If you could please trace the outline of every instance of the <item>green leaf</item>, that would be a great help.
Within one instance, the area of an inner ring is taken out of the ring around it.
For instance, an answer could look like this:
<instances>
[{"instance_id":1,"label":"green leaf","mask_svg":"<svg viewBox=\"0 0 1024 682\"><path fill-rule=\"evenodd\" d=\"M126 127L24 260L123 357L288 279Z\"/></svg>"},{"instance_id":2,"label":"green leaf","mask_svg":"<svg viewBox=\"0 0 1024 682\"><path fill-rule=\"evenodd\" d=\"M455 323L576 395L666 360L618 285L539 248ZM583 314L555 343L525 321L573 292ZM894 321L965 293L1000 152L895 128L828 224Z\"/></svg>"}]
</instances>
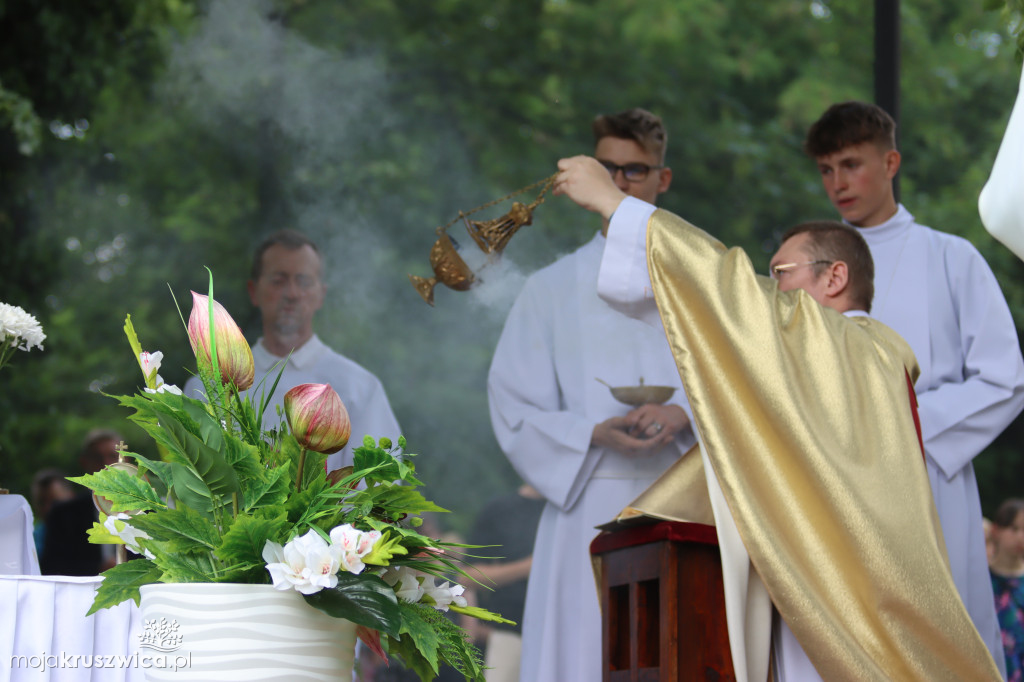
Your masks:
<instances>
[{"instance_id":1,"label":"green leaf","mask_svg":"<svg viewBox=\"0 0 1024 682\"><path fill-rule=\"evenodd\" d=\"M405 633L399 638L388 638L388 653L399 658L406 668L414 672L422 682L429 682L435 679L438 674L436 647L431 661L418 650L414 640L409 634Z\"/></svg>"},{"instance_id":2,"label":"green leaf","mask_svg":"<svg viewBox=\"0 0 1024 682\"><path fill-rule=\"evenodd\" d=\"M289 462L279 466L266 470L262 480L250 483L244 487L243 505L244 511L249 511L255 508L284 504L288 497L291 478L289 474Z\"/></svg>"},{"instance_id":3,"label":"green leaf","mask_svg":"<svg viewBox=\"0 0 1024 682\"><path fill-rule=\"evenodd\" d=\"M480 607L475 607L471 606L463 607L450 603L449 607L452 611L482 620L515 625L516 623L501 616Z\"/></svg>"},{"instance_id":4,"label":"green leaf","mask_svg":"<svg viewBox=\"0 0 1024 682\"><path fill-rule=\"evenodd\" d=\"M175 509L132 517L128 522L132 526L149 534L151 539L160 543L162 552L184 552L193 551L200 547L213 550L220 544L221 538L216 528L209 520L187 506L182 505Z\"/></svg>"},{"instance_id":5,"label":"green leaf","mask_svg":"<svg viewBox=\"0 0 1024 682\"><path fill-rule=\"evenodd\" d=\"M401 543L402 537L396 534L386 533L373 546L372 550L361 559L365 564L386 566L395 555L407 555L408 551Z\"/></svg>"},{"instance_id":6,"label":"green leaf","mask_svg":"<svg viewBox=\"0 0 1024 682\"><path fill-rule=\"evenodd\" d=\"M193 583L198 582L220 582L219 567L214 564L211 552L183 553L153 553L157 556L153 561L163 572L163 582Z\"/></svg>"},{"instance_id":7,"label":"green leaf","mask_svg":"<svg viewBox=\"0 0 1024 682\"><path fill-rule=\"evenodd\" d=\"M424 615L434 615L429 612L435 610L431 607L418 604L409 604L403 603L401 611L402 619L401 633L409 637L416 650L430 666L434 676L438 671L438 654L439 640L438 633ZM407 655L403 655L403 659L408 665L412 662Z\"/></svg>"},{"instance_id":8,"label":"green leaf","mask_svg":"<svg viewBox=\"0 0 1024 682\"><path fill-rule=\"evenodd\" d=\"M142 478L119 469L105 468L94 474L89 474L78 477L69 477L68 480L82 484L113 503L113 512L140 510L145 511L166 509L166 505L157 494L153 487Z\"/></svg>"},{"instance_id":9,"label":"green leaf","mask_svg":"<svg viewBox=\"0 0 1024 682\"><path fill-rule=\"evenodd\" d=\"M215 506L215 499L213 494L205 483L191 467L177 462L168 462L168 469L171 473L170 486L174 495L182 504L206 515L211 515Z\"/></svg>"},{"instance_id":10,"label":"green leaf","mask_svg":"<svg viewBox=\"0 0 1024 682\"><path fill-rule=\"evenodd\" d=\"M285 513L281 512L274 516L238 516L224 536L222 542L215 554L226 564L239 563L252 563L265 564L261 554L268 539L279 543L290 524Z\"/></svg>"},{"instance_id":11,"label":"green leaf","mask_svg":"<svg viewBox=\"0 0 1024 682\"><path fill-rule=\"evenodd\" d=\"M104 578L99 587L92 606L86 615L90 615L103 608L109 608L130 599L139 604L139 588L143 585L160 582L162 571L152 562L145 559L135 559L115 566L101 574Z\"/></svg>"},{"instance_id":12,"label":"green leaf","mask_svg":"<svg viewBox=\"0 0 1024 682\"><path fill-rule=\"evenodd\" d=\"M366 574L357 575L343 572L338 575L339 580L336 588L326 589L311 595L304 595L305 600L314 607L334 617L346 619L357 624L381 631L393 637L398 637L403 621L397 598L393 589L379 577Z\"/></svg>"}]
</instances>

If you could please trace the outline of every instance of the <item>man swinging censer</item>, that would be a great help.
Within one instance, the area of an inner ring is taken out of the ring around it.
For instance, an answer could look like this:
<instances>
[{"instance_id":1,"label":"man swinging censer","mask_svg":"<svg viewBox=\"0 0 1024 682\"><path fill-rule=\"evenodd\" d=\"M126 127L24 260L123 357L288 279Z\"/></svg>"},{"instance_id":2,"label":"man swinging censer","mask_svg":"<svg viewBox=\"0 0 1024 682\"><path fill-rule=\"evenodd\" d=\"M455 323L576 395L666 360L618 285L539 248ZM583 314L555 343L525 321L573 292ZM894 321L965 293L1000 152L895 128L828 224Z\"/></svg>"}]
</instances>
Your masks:
<instances>
[{"instance_id":1,"label":"man swinging censer","mask_svg":"<svg viewBox=\"0 0 1024 682\"><path fill-rule=\"evenodd\" d=\"M458 253L459 245L447 233L447 229L462 218L468 233L490 262L499 257L513 236L522 226L531 224L533 210L543 202L547 191L552 186L557 174L522 188L505 196L467 211L459 211L458 216L447 224L436 229L438 237L431 249L429 257L434 277L426 278L410 274L409 279L424 300L432 306L434 302L434 288L438 282L458 291L466 291L479 281L477 276ZM499 218L484 221L470 220L468 216L539 186L543 186L536 198L529 205L515 201L508 212Z\"/></svg>"}]
</instances>

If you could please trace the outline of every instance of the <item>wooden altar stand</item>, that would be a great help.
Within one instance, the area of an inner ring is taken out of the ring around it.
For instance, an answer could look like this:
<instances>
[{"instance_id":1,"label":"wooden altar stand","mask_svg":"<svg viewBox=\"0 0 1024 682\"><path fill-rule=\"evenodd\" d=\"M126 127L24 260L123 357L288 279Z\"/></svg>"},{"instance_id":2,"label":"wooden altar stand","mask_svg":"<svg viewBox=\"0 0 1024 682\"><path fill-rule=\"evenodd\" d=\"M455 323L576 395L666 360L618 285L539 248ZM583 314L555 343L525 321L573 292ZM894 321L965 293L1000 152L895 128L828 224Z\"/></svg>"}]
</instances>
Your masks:
<instances>
[{"instance_id":1,"label":"wooden altar stand","mask_svg":"<svg viewBox=\"0 0 1024 682\"><path fill-rule=\"evenodd\" d=\"M642 522L612 523L591 543L591 553L599 567L602 620L602 644L603 682L684 682L704 680L726 682L735 680L727 632L721 564L715 529L706 525L660 521L643 517Z\"/></svg>"}]
</instances>

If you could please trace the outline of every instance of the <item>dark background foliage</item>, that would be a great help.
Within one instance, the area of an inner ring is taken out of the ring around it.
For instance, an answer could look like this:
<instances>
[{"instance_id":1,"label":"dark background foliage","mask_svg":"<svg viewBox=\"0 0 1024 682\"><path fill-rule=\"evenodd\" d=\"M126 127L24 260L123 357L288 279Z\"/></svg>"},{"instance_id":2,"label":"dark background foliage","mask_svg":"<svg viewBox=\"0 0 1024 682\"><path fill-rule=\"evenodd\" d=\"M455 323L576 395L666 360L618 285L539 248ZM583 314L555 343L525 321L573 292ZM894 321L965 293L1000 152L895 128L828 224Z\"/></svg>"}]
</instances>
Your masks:
<instances>
[{"instance_id":1,"label":"dark background foliage","mask_svg":"<svg viewBox=\"0 0 1024 682\"><path fill-rule=\"evenodd\" d=\"M188 306L188 289L205 290L208 265L216 275L217 295L253 339L259 323L244 291L251 247L278 226L299 228L317 239L325 252L330 295L316 325L326 342L376 372L386 387L432 497L457 512L449 521L462 530L485 499L514 487L517 478L494 442L486 406L486 371L508 307L525 275L586 241L600 224L564 199L549 199L473 293L437 290L437 307L426 307L406 281L406 272L428 275L427 254L438 227L465 210L551 174L558 157L592 151L590 120L597 114L641 105L663 116L670 133L668 161L676 176L663 204L732 244L742 245L763 268L783 228L797 221L834 215L799 144L807 127L832 101L873 96L871 3L781 0L754 4L737 0L460 0L351 2L320 0L207 1L183 0L0 1L0 299L36 314L48 335L45 352L20 353L0 375L0 485L27 494L32 472L48 464L76 473L75 451L91 426L117 427L135 450L153 447L106 395L133 391L141 381L120 327L129 312L145 348L164 351L163 378L180 386L191 368L188 344L170 294ZM993 265L1019 325L1024 323L1024 278L1019 261L984 232L975 208L1017 91L1019 68L1006 14L963 0L905 0L902 4L902 198L920 222L969 238ZM975 461L987 512L1005 496L1021 494L1020 421Z\"/></svg>"}]
</instances>

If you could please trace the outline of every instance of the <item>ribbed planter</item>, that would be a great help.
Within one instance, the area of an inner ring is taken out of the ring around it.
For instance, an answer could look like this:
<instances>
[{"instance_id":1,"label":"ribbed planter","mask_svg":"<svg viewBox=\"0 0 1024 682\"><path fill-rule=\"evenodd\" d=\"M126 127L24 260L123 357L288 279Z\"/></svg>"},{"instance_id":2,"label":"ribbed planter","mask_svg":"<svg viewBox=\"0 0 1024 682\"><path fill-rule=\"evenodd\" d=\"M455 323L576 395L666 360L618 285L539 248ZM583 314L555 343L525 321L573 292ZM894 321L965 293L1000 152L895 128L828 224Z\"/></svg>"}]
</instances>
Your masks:
<instances>
[{"instance_id":1,"label":"ribbed planter","mask_svg":"<svg viewBox=\"0 0 1024 682\"><path fill-rule=\"evenodd\" d=\"M348 621L331 617L308 605L296 591L277 591L273 586L219 583L148 584L142 587L140 609L144 625L139 652L153 661L163 661L167 667L146 666L145 675L149 682L196 680L251 682L255 681L350 680L354 662L355 625Z\"/></svg>"}]
</instances>

